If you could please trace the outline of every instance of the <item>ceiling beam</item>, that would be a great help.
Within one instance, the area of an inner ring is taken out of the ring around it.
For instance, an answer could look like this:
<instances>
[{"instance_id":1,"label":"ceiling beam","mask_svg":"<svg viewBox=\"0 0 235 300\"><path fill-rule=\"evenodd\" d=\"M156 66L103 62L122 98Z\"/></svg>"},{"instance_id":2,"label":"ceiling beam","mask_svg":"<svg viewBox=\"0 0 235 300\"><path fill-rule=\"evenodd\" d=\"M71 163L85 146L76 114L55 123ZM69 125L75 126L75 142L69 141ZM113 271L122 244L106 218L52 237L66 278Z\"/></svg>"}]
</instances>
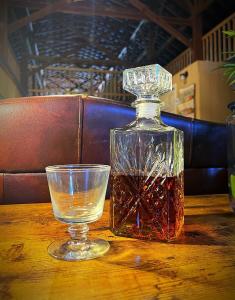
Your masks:
<instances>
[{"instance_id":1,"label":"ceiling beam","mask_svg":"<svg viewBox=\"0 0 235 300\"><path fill-rule=\"evenodd\" d=\"M106 66L116 66L116 65L129 67L132 66L130 63L124 61L116 60L107 60L87 59L80 59L71 57L67 57L47 56L41 56L31 55L26 58L27 59L33 59L40 62L46 62L50 64L61 63L75 64L78 65L85 64L89 65Z\"/></svg>"},{"instance_id":2,"label":"ceiling beam","mask_svg":"<svg viewBox=\"0 0 235 300\"><path fill-rule=\"evenodd\" d=\"M202 12L213 2L210 0L194 0L193 2L192 17L192 25L193 23L192 30L192 61L201 60L203 59L203 54L202 35L203 31L202 24Z\"/></svg>"},{"instance_id":3,"label":"ceiling beam","mask_svg":"<svg viewBox=\"0 0 235 300\"><path fill-rule=\"evenodd\" d=\"M161 17L154 13L149 7L138 0L128 0L131 4L141 12L143 16L144 17L155 23L161 27L177 39L182 43L188 47L190 47L190 43L188 39L182 34L173 27Z\"/></svg>"},{"instance_id":4,"label":"ceiling beam","mask_svg":"<svg viewBox=\"0 0 235 300\"><path fill-rule=\"evenodd\" d=\"M76 6L66 5L60 11L60 12L72 14L76 14L86 16L97 16L110 17L122 19L136 20L140 20L145 19L141 13L137 10L135 9L124 9L117 6L116 7L112 6L112 8L108 8L104 6L96 6L94 10L90 7L82 5ZM192 21L188 18L169 17L167 16L159 16L159 18L161 18L167 22L168 22L172 24L182 25L186 25L190 26Z\"/></svg>"},{"instance_id":5,"label":"ceiling beam","mask_svg":"<svg viewBox=\"0 0 235 300\"><path fill-rule=\"evenodd\" d=\"M186 18L176 17L160 16L160 18L161 18L166 22L170 24L177 25L193 26L192 25L192 23L191 18Z\"/></svg>"},{"instance_id":6,"label":"ceiling beam","mask_svg":"<svg viewBox=\"0 0 235 300\"><path fill-rule=\"evenodd\" d=\"M72 14L86 16L94 16L109 17L123 19L134 20L138 21L143 19L143 15L137 9L131 8L125 9L127 8L122 8L118 6L113 6L110 8L106 6L98 5L94 8L90 6L85 5L75 4L68 0L63 0L50 5L48 5L45 7L41 7L40 10L32 14L31 16L20 19L9 25L9 31L10 33L26 25L30 22L33 22L46 16L51 13L60 12L68 14ZM185 25L190 26L191 22L189 18L174 17L164 16L157 16L166 22L171 24L178 25Z\"/></svg>"},{"instance_id":7,"label":"ceiling beam","mask_svg":"<svg viewBox=\"0 0 235 300\"><path fill-rule=\"evenodd\" d=\"M99 6L94 9L93 11L91 7L84 6L80 6L82 5L76 6L66 5L62 10L61 8L60 12L71 14L75 14L87 16L97 16L110 17L123 19L136 20L141 20L146 18L137 10L132 8L133 9L125 9L118 7L112 6L112 8L108 8L104 6ZM191 26L191 20L188 18L175 17L163 16L157 16L160 18L171 24L184 25Z\"/></svg>"},{"instance_id":8,"label":"ceiling beam","mask_svg":"<svg viewBox=\"0 0 235 300\"><path fill-rule=\"evenodd\" d=\"M54 2L56 3L50 4L33 13L29 16L27 16L16 21L11 24L9 24L8 28L8 32L11 33L23 27L28 24L28 23L33 22L39 19L41 19L48 15L57 11L63 7L63 5L67 4L72 2L72 0L62 0L58 1Z\"/></svg>"},{"instance_id":9,"label":"ceiling beam","mask_svg":"<svg viewBox=\"0 0 235 300\"><path fill-rule=\"evenodd\" d=\"M202 16L199 14L193 14L192 18L193 22L192 33L192 61L201 60L203 59L203 54L202 35Z\"/></svg>"},{"instance_id":10,"label":"ceiling beam","mask_svg":"<svg viewBox=\"0 0 235 300\"><path fill-rule=\"evenodd\" d=\"M204 12L214 1L215 0L198 0L198 2L195 2L195 6L193 8L193 13L198 14L200 14Z\"/></svg>"},{"instance_id":11,"label":"ceiling beam","mask_svg":"<svg viewBox=\"0 0 235 300\"><path fill-rule=\"evenodd\" d=\"M137 10L133 9L125 9L121 8L118 6L112 6L112 8L110 8L106 6L102 6L100 5L94 8L90 6L78 5L66 5L59 11L61 12L70 14L74 14L86 16L97 16L110 17L122 19L136 20L140 20L143 18L141 14Z\"/></svg>"}]
</instances>

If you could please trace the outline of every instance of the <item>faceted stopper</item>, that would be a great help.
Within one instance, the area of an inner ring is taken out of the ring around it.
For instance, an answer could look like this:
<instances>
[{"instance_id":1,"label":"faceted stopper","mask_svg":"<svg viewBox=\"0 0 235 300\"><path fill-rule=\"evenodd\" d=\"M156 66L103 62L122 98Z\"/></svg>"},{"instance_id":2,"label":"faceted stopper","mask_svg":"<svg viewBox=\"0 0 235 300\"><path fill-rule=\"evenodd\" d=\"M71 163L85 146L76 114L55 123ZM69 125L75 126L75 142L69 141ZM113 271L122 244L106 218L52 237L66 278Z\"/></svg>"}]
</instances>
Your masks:
<instances>
[{"instance_id":1,"label":"faceted stopper","mask_svg":"<svg viewBox=\"0 0 235 300\"><path fill-rule=\"evenodd\" d=\"M167 92L172 90L172 75L166 70L158 64L153 64L155 65L151 65L134 68L124 70L123 75L123 89L135 95L139 98L148 98L150 99L155 98L159 98L159 96Z\"/></svg>"}]
</instances>

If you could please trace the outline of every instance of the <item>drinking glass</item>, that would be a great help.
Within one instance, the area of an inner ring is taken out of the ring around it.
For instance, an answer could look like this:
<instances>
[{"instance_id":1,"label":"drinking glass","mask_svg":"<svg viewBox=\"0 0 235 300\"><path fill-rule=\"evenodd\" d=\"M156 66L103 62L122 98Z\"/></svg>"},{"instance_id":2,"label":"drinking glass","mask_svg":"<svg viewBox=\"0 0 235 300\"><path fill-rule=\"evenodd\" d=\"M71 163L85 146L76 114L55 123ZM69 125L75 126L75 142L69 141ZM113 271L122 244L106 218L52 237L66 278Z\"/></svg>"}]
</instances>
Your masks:
<instances>
[{"instance_id":1,"label":"drinking glass","mask_svg":"<svg viewBox=\"0 0 235 300\"><path fill-rule=\"evenodd\" d=\"M50 166L46 167L47 178L49 187L53 210L55 218L60 221L69 225L68 231L71 237L68 241L55 241L47 248L50 255L58 259L72 261L93 259L101 256L109 250L109 244L106 240L97 239L92 241L87 239L87 234L89 230L88 223L94 222L102 216L106 191L110 170L110 166L104 165L84 165L64 165Z\"/></svg>"}]
</instances>

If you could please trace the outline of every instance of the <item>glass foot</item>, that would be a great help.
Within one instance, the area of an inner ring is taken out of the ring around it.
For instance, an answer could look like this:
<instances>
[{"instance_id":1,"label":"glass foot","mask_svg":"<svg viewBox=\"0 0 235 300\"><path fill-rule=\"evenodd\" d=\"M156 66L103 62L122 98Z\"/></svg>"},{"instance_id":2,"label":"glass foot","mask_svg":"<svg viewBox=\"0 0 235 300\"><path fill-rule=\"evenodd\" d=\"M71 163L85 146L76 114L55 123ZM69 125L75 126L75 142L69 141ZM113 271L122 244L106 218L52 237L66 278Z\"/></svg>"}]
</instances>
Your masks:
<instances>
[{"instance_id":1,"label":"glass foot","mask_svg":"<svg viewBox=\"0 0 235 300\"><path fill-rule=\"evenodd\" d=\"M100 239L89 241L83 242L77 242L77 244L74 240L64 241L55 241L50 244L48 248L48 253L53 257L57 259L69 261L75 261L88 260L96 258L102 256L109 250L110 246L108 242L104 240Z\"/></svg>"}]
</instances>

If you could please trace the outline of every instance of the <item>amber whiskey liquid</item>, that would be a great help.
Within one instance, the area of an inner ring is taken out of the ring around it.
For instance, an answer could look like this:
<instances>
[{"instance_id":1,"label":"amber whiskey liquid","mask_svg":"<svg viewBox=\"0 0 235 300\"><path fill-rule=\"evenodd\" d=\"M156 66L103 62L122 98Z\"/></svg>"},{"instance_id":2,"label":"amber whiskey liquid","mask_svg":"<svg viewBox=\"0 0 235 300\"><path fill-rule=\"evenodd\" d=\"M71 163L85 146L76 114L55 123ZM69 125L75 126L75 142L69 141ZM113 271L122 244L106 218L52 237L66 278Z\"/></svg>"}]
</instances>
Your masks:
<instances>
[{"instance_id":1,"label":"amber whiskey liquid","mask_svg":"<svg viewBox=\"0 0 235 300\"><path fill-rule=\"evenodd\" d=\"M182 226L184 222L184 207L183 184L183 172L179 176L167 177L160 177L130 176L111 174L111 204L110 208L111 222L111 230L117 235L130 237L156 240L171 241L177 238L181 231Z\"/></svg>"}]
</instances>

